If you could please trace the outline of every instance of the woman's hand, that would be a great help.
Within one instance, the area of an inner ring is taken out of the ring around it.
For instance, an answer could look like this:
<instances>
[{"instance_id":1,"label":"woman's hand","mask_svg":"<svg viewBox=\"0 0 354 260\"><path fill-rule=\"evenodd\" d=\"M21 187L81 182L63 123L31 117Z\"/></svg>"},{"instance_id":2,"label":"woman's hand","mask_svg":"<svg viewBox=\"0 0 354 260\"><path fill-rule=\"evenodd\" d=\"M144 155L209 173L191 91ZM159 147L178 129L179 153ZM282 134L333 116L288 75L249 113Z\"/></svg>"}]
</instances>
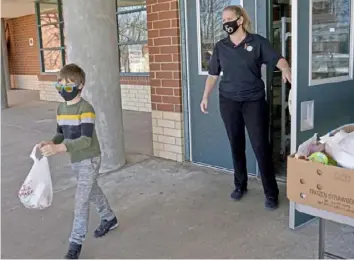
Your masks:
<instances>
[{"instance_id":1,"label":"woman's hand","mask_svg":"<svg viewBox=\"0 0 354 260\"><path fill-rule=\"evenodd\" d=\"M208 98L203 97L203 98L200 104L200 108L203 113L206 114L209 112L207 111L208 105Z\"/></svg>"},{"instance_id":2,"label":"woman's hand","mask_svg":"<svg viewBox=\"0 0 354 260\"><path fill-rule=\"evenodd\" d=\"M208 106L208 98L210 94L215 86L218 79L218 76L214 75L208 75L206 82L204 91L202 100L200 104L201 113L208 114L208 110L207 112Z\"/></svg>"},{"instance_id":3,"label":"woman's hand","mask_svg":"<svg viewBox=\"0 0 354 260\"><path fill-rule=\"evenodd\" d=\"M282 78L284 82L285 83L290 82L288 83L292 83L292 80L290 68L284 68L286 69L282 69Z\"/></svg>"},{"instance_id":4,"label":"woman's hand","mask_svg":"<svg viewBox=\"0 0 354 260\"><path fill-rule=\"evenodd\" d=\"M284 83L288 83L286 82L292 83L291 71L288 63L285 58L280 58L276 66L282 71L282 78Z\"/></svg>"}]
</instances>

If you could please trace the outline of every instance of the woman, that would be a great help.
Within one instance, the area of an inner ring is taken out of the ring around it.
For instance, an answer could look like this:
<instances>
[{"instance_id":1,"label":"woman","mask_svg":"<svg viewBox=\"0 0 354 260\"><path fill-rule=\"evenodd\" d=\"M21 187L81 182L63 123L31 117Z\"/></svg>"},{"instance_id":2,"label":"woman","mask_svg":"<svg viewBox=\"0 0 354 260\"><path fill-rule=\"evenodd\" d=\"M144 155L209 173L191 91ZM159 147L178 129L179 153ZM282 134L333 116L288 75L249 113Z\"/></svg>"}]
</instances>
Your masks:
<instances>
[{"instance_id":1,"label":"woman","mask_svg":"<svg viewBox=\"0 0 354 260\"><path fill-rule=\"evenodd\" d=\"M229 36L219 41L215 46L209 64L209 75L206 82L204 94L200 105L202 113L207 113L208 101L209 96L215 86L221 71L223 72L219 87L220 99L220 110L230 143L233 157L235 189L230 196L235 200L240 200L247 191L247 183L248 179L246 166L245 145L245 125L248 132L252 146L256 156L261 174L262 182L266 199L265 204L266 209L276 209L278 205L278 188L273 168L272 151L269 141L268 118L268 105L265 99L265 86L261 76L261 64L266 64L274 69L276 65L282 72L282 77L285 82L291 82L291 73L287 62L271 45L268 40L259 35L251 33L251 25L249 16L241 6L229 6L224 9L222 14L223 28Z\"/></svg>"}]
</instances>

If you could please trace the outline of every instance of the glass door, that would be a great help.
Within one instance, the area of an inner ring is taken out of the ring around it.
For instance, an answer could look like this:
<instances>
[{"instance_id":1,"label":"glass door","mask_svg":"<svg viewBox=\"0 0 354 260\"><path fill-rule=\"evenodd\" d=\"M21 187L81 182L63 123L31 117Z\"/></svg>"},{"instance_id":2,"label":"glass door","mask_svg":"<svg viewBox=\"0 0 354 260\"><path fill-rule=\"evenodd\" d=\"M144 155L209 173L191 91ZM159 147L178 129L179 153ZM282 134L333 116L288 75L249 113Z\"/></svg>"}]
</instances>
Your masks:
<instances>
[{"instance_id":1,"label":"glass door","mask_svg":"<svg viewBox=\"0 0 354 260\"><path fill-rule=\"evenodd\" d=\"M323 135L344 124L354 123L354 105L353 54L354 50L353 39L354 34L353 19L353 0L292 0L292 69L293 75L292 90L291 133L291 152L295 153L299 145L316 133ZM290 202L290 228L295 228L309 221L313 217L297 212L295 202Z\"/></svg>"}]
</instances>

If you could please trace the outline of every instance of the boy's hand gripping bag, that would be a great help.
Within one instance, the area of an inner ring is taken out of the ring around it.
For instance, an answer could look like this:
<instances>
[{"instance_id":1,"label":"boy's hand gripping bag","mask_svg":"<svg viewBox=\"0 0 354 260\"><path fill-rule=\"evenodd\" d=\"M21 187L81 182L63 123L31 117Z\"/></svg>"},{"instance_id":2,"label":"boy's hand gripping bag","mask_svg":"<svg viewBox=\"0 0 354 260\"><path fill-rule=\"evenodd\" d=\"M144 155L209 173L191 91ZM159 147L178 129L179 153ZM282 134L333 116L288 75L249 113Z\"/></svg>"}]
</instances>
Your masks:
<instances>
[{"instance_id":1,"label":"boy's hand gripping bag","mask_svg":"<svg viewBox=\"0 0 354 260\"><path fill-rule=\"evenodd\" d=\"M21 202L26 208L43 209L48 207L51 205L53 197L53 192L51 176L47 157L43 157L40 159L37 158L36 154L38 146L35 146L32 151L30 158L33 159L34 163L29 173L19 191L18 196Z\"/></svg>"}]
</instances>

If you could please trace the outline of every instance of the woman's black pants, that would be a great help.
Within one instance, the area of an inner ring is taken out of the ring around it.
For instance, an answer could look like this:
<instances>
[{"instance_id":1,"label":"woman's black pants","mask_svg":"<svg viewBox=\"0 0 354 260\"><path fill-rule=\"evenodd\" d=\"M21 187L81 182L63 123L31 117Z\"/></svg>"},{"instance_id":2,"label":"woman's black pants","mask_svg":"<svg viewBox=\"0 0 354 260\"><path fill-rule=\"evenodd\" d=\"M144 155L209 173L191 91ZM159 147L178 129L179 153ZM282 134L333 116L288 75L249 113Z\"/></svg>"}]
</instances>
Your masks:
<instances>
[{"instance_id":1,"label":"woman's black pants","mask_svg":"<svg viewBox=\"0 0 354 260\"><path fill-rule=\"evenodd\" d=\"M249 135L250 141L257 159L265 195L268 198L273 198L277 199L279 193L274 171L272 157L272 151L269 139L269 124L268 105L265 99L255 101L243 102L239 102L220 96L220 111L224 123L231 147L234 169L234 181L236 189L247 189L248 175L246 164L246 157L245 150L246 146L245 125Z\"/></svg>"}]
</instances>

